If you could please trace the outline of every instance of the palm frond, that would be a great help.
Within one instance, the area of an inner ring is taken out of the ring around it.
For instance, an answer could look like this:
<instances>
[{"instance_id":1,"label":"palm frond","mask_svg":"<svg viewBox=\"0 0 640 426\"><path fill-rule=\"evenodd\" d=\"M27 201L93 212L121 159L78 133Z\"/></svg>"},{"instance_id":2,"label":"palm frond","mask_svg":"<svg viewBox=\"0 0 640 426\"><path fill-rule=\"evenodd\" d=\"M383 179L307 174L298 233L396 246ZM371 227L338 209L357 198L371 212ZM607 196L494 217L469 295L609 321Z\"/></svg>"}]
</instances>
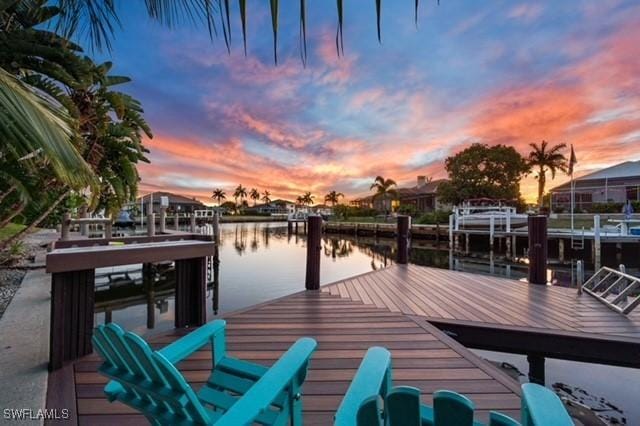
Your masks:
<instances>
[{"instance_id":1,"label":"palm frond","mask_svg":"<svg viewBox=\"0 0 640 426\"><path fill-rule=\"evenodd\" d=\"M23 155L41 149L60 180L74 188L81 188L95 183L94 175L71 142L73 131L69 118L63 109L25 85L12 75L0 67L0 138L3 142L2 150L6 148L15 153Z\"/></svg>"},{"instance_id":2,"label":"palm frond","mask_svg":"<svg viewBox=\"0 0 640 426\"><path fill-rule=\"evenodd\" d=\"M277 66L278 61L277 54L277 44L278 26L279 0L270 0L270 8L272 25L273 39L273 44L274 62Z\"/></svg>"}]
</instances>

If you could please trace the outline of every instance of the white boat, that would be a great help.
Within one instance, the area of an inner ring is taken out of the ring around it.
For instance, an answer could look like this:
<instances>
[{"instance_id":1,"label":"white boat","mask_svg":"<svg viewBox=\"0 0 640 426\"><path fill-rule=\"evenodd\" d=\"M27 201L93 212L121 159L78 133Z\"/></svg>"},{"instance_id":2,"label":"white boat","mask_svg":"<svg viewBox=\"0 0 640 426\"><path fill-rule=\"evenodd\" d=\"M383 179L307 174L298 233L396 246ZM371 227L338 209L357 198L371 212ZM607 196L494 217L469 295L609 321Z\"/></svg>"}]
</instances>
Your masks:
<instances>
[{"instance_id":1,"label":"white boat","mask_svg":"<svg viewBox=\"0 0 640 426\"><path fill-rule=\"evenodd\" d=\"M518 214L515 207L510 206L498 201L483 199L481 200L470 200L465 202L460 206L454 208L455 221L457 228L470 227L481 228L486 227L490 227L492 220L495 227L500 228L511 228L523 226L527 224L528 215L524 214Z\"/></svg>"}]
</instances>

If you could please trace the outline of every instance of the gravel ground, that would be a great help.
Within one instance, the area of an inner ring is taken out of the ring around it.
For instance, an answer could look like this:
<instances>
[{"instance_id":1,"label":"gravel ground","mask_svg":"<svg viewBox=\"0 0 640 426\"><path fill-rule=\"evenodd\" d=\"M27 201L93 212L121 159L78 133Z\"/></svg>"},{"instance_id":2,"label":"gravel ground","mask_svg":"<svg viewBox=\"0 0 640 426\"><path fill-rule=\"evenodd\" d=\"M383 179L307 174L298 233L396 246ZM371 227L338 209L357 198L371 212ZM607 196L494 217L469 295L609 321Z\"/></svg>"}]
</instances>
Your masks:
<instances>
[{"instance_id":1,"label":"gravel ground","mask_svg":"<svg viewBox=\"0 0 640 426\"><path fill-rule=\"evenodd\" d=\"M12 269L0 269L0 318L1 318L14 295L18 289L23 278L26 272L22 270Z\"/></svg>"}]
</instances>

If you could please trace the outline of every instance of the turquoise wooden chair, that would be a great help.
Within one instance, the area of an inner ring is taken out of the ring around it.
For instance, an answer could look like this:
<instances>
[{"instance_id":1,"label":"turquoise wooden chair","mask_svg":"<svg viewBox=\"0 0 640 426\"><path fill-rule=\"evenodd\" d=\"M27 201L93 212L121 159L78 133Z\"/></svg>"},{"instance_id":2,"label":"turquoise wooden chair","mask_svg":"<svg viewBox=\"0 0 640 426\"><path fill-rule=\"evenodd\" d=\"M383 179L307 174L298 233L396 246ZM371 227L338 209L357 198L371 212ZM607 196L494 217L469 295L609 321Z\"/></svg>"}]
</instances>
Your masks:
<instances>
[{"instance_id":1,"label":"turquoise wooden chair","mask_svg":"<svg viewBox=\"0 0 640 426\"><path fill-rule=\"evenodd\" d=\"M433 407L420 403L420 390L412 387L402 386L392 387L392 378L391 354L384 348L372 347L367 352L335 415L335 426L419 426L479 426L483 424L473 420L475 407L471 400L458 393L444 390L435 392L433 398ZM574 424L559 398L551 391L539 385L529 383L522 385L522 423L498 412L491 412L489 426L568 426Z\"/></svg>"},{"instance_id":2,"label":"turquoise wooden chair","mask_svg":"<svg viewBox=\"0 0 640 426\"><path fill-rule=\"evenodd\" d=\"M159 351L153 351L145 341L134 333L126 332L116 324L99 325L94 331L93 341L94 347L104 360L98 372L112 379L104 388L109 401L119 401L141 412L154 425L239 425L255 423L266 425L302 424L302 413L301 386L306 376L309 360L317 345L316 341L310 338L301 338L288 349L273 366L269 368L227 356L225 341L225 320L216 320L201 327ZM186 381L175 365L208 343L212 345L212 372L205 384L197 393Z\"/></svg>"}]
</instances>

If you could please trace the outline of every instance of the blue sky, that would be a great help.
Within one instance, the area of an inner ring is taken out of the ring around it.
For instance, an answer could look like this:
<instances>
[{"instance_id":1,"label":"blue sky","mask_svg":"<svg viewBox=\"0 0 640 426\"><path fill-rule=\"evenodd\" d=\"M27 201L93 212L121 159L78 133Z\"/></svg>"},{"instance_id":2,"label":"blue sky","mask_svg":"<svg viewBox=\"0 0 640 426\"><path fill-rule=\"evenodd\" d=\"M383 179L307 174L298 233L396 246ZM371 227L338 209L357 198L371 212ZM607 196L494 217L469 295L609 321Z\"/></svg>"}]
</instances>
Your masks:
<instances>
[{"instance_id":1,"label":"blue sky","mask_svg":"<svg viewBox=\"0 0 640 426\"><path fill-rule=\"evenodd\" d=\"M380 174L410 186L418 175L445 177L444 159L474 142L509 144L526 154L529 142L574 143L581 173L629 159L640 159L640 93L639 72L640 6L634 1L440 1L421 1L417 29L413 21L413 1L382 2L382 44L377 43L374 1L356 0L345 2L344 57L337 58L335 46L337 15L333 1L308 1L308 63L305 69L299 58L298 1L280 1L279 66L273 64L271 23L267 2L248 1L248 56L244 58L237 2L232 2L232 52L228 56L222 37L211 41L204 26L187 25L171 30L149 20L139 2L121 2L122 29L117 31L112 51L99 55L115 62L114 73L131 76L133 82L121 88L141 100L155 137L147 142L152 163L141 167L143 191L161 188L206 199L216 186L230 191L239 183L291 198L309 190L319 199L335 188L349 198L367 193L371 181ZM522 192L528 199L534 198L535 183L531 176L523 181ZM567 179L560 175L552 185Z\"/></svg>"}]
</instances>

